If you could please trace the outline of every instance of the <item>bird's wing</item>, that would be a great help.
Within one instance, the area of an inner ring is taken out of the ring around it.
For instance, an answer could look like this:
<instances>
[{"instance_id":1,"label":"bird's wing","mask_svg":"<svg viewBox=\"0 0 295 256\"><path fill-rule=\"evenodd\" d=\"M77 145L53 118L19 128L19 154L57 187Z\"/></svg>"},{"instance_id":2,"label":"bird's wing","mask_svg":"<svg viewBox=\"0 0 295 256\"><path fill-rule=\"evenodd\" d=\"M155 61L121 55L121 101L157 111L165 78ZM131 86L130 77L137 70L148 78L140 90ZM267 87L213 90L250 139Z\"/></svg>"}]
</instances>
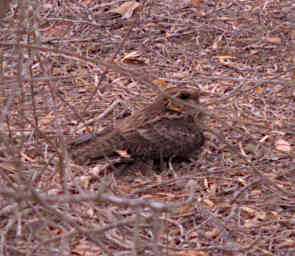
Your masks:
<instances>
[{"instance_id":1,"label":"bird's wing","mask_svg":"<svg viewBox=\"0 0 295 256\"><path fill-rule=\"evenodd\" d=\"M75 147L90 141L95 135L94 133L85 133L87 134L83 134L73 139L69 142L70 147Z\"/></svg>"},{"instance_id":2,"label":"bird's wing","mask_svg":"<svg viewBox=\"0 0 295 256\"><path fill-rule=\"evenodd\" d=\"M134 159L138 158L143 159L152 159L167 158L176 156L185 157L189 154L202 146L204 140L202 133L196 125L192 122L183 117L165 118L157 118L145 123L141 126L135 127L126 126L123 130L119 127L114 129L102 136L96 135L87 135L82 139L80 139L77 147L74 147L72 154L74 161L80 164L84 164L95 161L101 158L107 157L118 154L122 156L122 152L126 152L130 157Z\"/></svg>"},{"instance_id":3,"label":"bird's wing","mask_svg":"<svg viewBox=\"0 0 295 256\"><path fill-rule=\"evenodd\" d=\"M69 142L69 146L72 147L76 147L89 142L90 141L94 138L97 137L101 137L106 135L112 133L113 129L114 131L113 127L107 127L101 130L102 131L92 133L90 132L83 134L73 139Z\"/></svg>"},{"instance_id":4,"label":"bird's wing","mask_svg":"<svg viewBox=\"0 0 295 256\"><path fill-rule=\"evenodd\" d=\"M198 127L191 122L186 120L185 118L173 119L164 118L166 119L160 119L155 122L149 123L136 129L130 129L121 134L125 142L124 146L128 153L133 157L154 158L168 158L172 156L184 156L201 147L204 139L202 134Z\"/></svg>"},{"instance_id":5,"label":"bird's wing","mask_svg":"<svg viewBox=\"0 0 295 256\"><path fill-rule=\"evenodd\" d=\"M79 164L83 164L90 163L99 159L102 158L111 156L115 154L117 150L123 150L122 143L124 143L124 138L120 135L120 131L117 129L110 129L109 132L103 135L99 134L87 134L82 137L83 138L79 137L77 141L76 139L76 144L72 144L71 150L72 157L75 162Z\"/></svg>"}]
</instances>

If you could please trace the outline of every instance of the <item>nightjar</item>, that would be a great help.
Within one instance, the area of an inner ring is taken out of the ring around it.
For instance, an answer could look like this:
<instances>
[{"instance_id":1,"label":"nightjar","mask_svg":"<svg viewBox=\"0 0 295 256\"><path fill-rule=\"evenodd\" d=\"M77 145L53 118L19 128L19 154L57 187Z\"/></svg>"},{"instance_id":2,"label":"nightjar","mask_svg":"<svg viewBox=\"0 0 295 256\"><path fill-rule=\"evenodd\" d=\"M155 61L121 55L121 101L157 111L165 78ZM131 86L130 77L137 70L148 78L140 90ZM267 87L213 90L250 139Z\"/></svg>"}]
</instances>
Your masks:
<instances>
[{"instance_id":1,"label":"nightjar","mask_svg":"<svg viewBox=\"0 0 295 256\"><path fill-rule=\"evenodd\" d=\"M88 133L78 137L71 141L69 146L74 162L81 165L95 163L96 161L105 157L128 155L128 162L148 161L151 160L159 161L177 158L182 159L188 158L194 151L199 153L204 141L204 137L201 128L202 113L193 106L199 106L199 89L188 87L178 87L176 88L168 88L163 92L167 95L161 95L156 98L154 102L141 110L121 120L118 120L113 127L108 127L96 134Z\"/></svg>"}]
</instances>

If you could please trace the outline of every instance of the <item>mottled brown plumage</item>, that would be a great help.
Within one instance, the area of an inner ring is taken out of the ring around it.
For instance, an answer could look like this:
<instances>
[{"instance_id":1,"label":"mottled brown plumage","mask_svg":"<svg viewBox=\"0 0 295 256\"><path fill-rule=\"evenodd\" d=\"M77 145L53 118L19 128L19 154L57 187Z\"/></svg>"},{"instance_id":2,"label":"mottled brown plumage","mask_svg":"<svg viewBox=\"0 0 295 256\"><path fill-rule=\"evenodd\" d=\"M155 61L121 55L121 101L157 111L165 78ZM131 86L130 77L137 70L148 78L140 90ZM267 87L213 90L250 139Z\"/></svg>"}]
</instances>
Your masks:
<instances>
[{"instance_id":1,"label":"mottled brown plumage","mask_svg":"<svg viewBox=\"0 0 295 256\"><path fill-rule=\"evenodd\" d=\"M199 103L199 89L184 87L186 88L171 88L164 90L169 97L161 95L150 105L138 112L124 119L117 121L114 127L109 127L97 134L89 134L83 135L75 139L70 143L70 147L74 161L79 164L87 164L92 163L107 156L120 155L124 152L128 153L130 161L142 161L167 159L177 157L186 158L193 152L200 149L204 142L204 138L199 126L201 115L199 111L195 108ZM187 104L182 104L182 101Z\"/></svg>"}]
</instances>

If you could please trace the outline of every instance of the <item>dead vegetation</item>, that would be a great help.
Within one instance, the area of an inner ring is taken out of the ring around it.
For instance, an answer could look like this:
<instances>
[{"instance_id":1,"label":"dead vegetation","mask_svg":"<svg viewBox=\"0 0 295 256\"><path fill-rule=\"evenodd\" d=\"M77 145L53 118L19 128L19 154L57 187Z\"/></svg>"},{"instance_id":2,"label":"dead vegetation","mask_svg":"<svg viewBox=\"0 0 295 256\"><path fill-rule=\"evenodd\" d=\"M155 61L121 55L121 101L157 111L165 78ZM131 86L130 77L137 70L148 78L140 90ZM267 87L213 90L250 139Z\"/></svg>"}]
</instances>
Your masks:
<instances>
[{"instance_id":1,"label":"dead vegetation","mask_svg":"<svg viewBox=\"0 0 295 256\"><path fill-rule=\"evenodd\" d=\"M292 0L208 0L174 1L170 0L129 2L122 7L123 1L70 0L66 1L40 0L11 2L11 9L1 19L0 62L1 145L0 152L0 195L1 237L0 250L2 255L199 255L295 255L295 232L294 228L295 192L294 184L295 102L294 76L295 6ZM207 142L199 159L173 167L177 177L169 170L143 177L139 170L120 178L101 172L100 166L85 167L72 164L66 148L67 139L93 129L99 129L141 108L161 92L154 84L154 79L159 84L199 86L202 91L210 94L201 101L208 116L204 128Z\"/></svg>"}]
</instances>

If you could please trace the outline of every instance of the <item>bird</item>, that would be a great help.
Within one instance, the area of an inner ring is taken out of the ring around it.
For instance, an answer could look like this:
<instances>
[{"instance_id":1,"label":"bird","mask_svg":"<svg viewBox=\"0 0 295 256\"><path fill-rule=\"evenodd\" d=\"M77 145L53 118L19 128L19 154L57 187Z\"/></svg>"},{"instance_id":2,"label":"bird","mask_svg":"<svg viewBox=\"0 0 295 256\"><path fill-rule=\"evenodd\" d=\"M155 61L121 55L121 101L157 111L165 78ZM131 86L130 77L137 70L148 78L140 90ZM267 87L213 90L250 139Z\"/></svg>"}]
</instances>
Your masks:
<instances>
[{"instance_id":1,"label":"bird","mask_svg":"<svg viewBox=\"0 0 295 256\"><path fill-rule=\"evenodd\" d=\"M200 92L198 88L185 86L186 87L173 87L167 88L149 105L129 116L119 120L112 126L108 127L97 133L87 133L73 139L69 144L70 151L74 162L80 165L89 165L107 157L117 156L121 156L123 162L133 163L152 160L160 162L175 158L182 159L186 159L195 151L199 152L204 143L204 136L201 128L202 124L202 112L198 109L199 103Z\"/></svg>"}]
</instances>

